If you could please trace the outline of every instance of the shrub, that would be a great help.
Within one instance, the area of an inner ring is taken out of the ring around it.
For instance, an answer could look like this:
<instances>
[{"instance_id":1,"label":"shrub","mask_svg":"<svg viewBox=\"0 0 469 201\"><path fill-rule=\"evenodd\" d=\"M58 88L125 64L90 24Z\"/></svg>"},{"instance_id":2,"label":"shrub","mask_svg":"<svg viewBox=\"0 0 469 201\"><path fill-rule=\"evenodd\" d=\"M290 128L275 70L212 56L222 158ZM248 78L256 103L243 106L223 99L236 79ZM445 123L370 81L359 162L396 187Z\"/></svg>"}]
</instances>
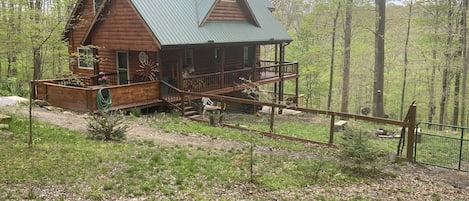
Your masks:
<instances>
[{"instance_id":1,"label":"shrub","mask_svg":"<svg viewBox=\"0 0 469 201\"><path fill-rule=\"evenodd\" d=\"M16 95L16 96L27 97L29 96L29 88L26 84L19 81L15 78L8 78L6 82L2 83L0 83L0 94L7 96Z\"/></svg>"},{"instance_id":2,"label":"shrub","mask_svg":"<svg viewBox=\"0 0 469 201\"><path fill-rule=\"evenodd\" d=\"M121 141L125 139L126 133L128 129L128 125L124 125L124 117L121 113L117 112L111 113L103 113L91 116L88 120L88 131L90 139L107 141L110 140L117 141Z\"/></svg>"},{"instance_id":3,"label":"shrub","mask_svg":"<svg viewBox=\"0 0 469 201\"><path fill-rule=\"evenodd\" d=\"M362 169L364 164L365 165L369 163L374 162L377 156L376 152L374 152L369 141L369 135L362 131L357 129L347 128L342 136L341 135L342 140L340 154L340 158L348 162L352 162L355 166L354 168Z\"/></svg>"},{"instance_id":4,"label":"shrub","mask_svg":"<svg viewBox=\"0 0 469 201\"><path fill-rule=\"evenodd\" d=\"M137 108L133 108L130 112L130 115L134 117L141 117L142 113L141 109Z\"/></svg>"}]
</instances>

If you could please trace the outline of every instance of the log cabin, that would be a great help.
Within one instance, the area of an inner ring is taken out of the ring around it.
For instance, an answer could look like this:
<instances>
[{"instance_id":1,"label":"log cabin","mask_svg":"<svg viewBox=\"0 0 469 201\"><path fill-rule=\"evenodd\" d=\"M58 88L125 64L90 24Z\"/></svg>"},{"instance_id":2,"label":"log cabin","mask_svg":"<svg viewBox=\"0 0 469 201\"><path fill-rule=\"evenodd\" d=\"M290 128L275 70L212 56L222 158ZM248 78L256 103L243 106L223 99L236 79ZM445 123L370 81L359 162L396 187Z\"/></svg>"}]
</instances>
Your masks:
<instances>
[{"instance_id":1,"label":"log cabin","mask_svg":"<svg viewBox=\"0 0 469 201\"><path fill-rule=\"evenodd\" d=\"M182 109L174 102L179 102L189 93L195 98L194 94L213 94L234 97L242 97L241 91L252 86L273 85L278 102L283 102L283 82L287 80L296 80L296 97L298 97L298 62L285 62L285 48L292 40L287 32L272 14L273 6L268 0L77 0L64 31L64 38L68 43L70 59L69 64L72 77L57 79L41 80L34 83L35 98L46 101L52 105L81 112L95 112L100 109L99 99L103 88L112 96L112 109L141 108L155 106L168 106ZM275 50L271 60L261 60L261 49L267 46Z\"/></svg>"}]
</instances>

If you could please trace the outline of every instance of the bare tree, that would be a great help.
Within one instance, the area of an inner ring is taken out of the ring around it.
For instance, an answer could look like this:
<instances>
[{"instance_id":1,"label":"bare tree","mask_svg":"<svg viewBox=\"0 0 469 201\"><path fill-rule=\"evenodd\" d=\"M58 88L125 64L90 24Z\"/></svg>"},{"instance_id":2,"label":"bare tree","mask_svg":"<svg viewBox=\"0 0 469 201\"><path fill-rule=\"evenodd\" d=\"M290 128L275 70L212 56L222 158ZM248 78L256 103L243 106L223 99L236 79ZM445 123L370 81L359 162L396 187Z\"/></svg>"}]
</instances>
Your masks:
<instances>
[{"instance_id":1,"label":"bare tree","mask_svg":"<svg viewBox=\"0 0 469 201\"><path fill-rule=\"evenodd\" d=\"M374 79L373 96L373 100L372 115L376 117L384 117L384 103L383 99L384 93L384 57L385 49L384 45L385 31L385 18L386 0L375 0L377 20L376 22L375 39L375 58Z\"/></svg>"},{"instance_id":2,"label":"bare tree","mask_svg":"<svg viewBox=\"0 0 469 201\"><path fill-rule=\"evenodd\" d=\"M407 78L408 62L408 52L409 40L411 25L412 8L413 4L413 0L411 0L409 6L409 12L407 24L407 28L405 45L404 54L404 63L403 82L401 94L400 116L400 120L403 120L403 116L404 110L403 112L404 106L405 97L406 85Z\"/></svg>"},{"instance_id":3,"label":"bare tree","mask_svg":"<svg viewBox=\"0 0 469 201\"><path fill-rule=\"evenodd\" d=\"M453 11L452 2L454 0L450 0L448 3L447 34L446 44L445 57L445 65L443 70L442 81L442 90L440 102L440 112L439 121L440 125L445 123L446 110L449 93L449 73L452 59L453 55L452 45L453 41ZM442 129L442 127L439 128Z\"/></svg>"},{"instance_id":4,"label":"bare tree","mask_svg":"<svg viewBox=\"0 0 469 201\"><path fill-rule=\"evenodd\" d=\"M340 2L339 1L337 8L336 13L333 19L332 37L331 46L331 58L330 71L329 88L328 95L327 110L331 110L332 94L333 82L333 78L335 55L335 42L336 36L337 20L339 15L341 4L340 6Z\"/></svg>"},{"instance_id":5,"label":"bare tree","mask_svg":"<svg viewBox=\"0 0 469 201\"><path fill-rule=\"evenodd\" d=\"M467 51L467 8L468 0L464 0L462 1L461 18L461 45L462 45L461 49L463 70L462 75L463 75L462 79L462 83L461 112L461 121L460 125L462 126L466 126L466 118L465 113L466 107L466 103L467 81L467 72L468 70Z\"/></svg>"},{"instance_id":6,"label":"bare tree","mask_svg":"<svg viewBox=\"0 0 469 201\"><path fill-rule=\"evenodd\" d=\"M346 2L345 27L344 43L343 64L343 74L342 91L342 95L341 112L347 113L348 111L349 92L350 70L350 60L352 29L352 12L353 0L347 0Z\"/></svg>"}]
</instances>

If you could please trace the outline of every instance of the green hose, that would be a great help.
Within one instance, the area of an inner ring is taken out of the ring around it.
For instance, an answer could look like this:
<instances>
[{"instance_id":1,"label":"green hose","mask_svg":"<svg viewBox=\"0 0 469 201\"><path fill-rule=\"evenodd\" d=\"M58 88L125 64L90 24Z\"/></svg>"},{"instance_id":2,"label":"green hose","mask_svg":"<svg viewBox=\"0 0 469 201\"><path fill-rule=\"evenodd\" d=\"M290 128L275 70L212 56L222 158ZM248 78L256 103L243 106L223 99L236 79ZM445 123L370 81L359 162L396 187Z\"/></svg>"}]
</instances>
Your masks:
<instances>
[{"instance_id":1,"label":"green hose","mask_svg":"<svg viewBox=\"0 0 469 201\"><path fill-rule=\"evenodd\" d=\"M102 113L106 113L109 112L112 102L111 95L109 89L99 89L97 93L97 106L98 110ZM103 90L107 90L108 96L106 97L103 96Z\"/></svg>"}]
</instances>

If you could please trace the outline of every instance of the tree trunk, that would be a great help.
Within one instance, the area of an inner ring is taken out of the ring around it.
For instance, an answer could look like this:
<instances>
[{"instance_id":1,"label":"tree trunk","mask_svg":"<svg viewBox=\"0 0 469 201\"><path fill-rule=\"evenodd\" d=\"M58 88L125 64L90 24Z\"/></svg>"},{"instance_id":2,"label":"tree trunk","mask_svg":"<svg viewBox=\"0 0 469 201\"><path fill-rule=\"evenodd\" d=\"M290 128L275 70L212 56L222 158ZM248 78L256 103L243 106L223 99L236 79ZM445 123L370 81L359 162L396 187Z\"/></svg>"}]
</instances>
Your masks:
<instances>
[{"instance_id":1,"label":"tree trunk","mask_svg":"<svg viewBox=\"0 0 469 201\"><path fill-rule=\"evenodd\" d=\"M345 29L344 44L344 53L343 58L344 59L343 66L344 64L343 71L342 96L341 111L341 112L348 113L349 88L350 66L350 62L351 40L352 29L351 25L352 19L352 12L353 0L347 0L346 9Z\"/></svg>"},{"instance_id":2,"label":"tree trunk","mask_svg":"<svg viewBox=\"0 0 469 201\"><path fill-rule=\"evenodd\" d=\"M458 69L456 72L454 84L454 98L453 103L454 101L453 110L453 116L452 123L453 125L457 125L458 124L459 110L459 97L460 85L461 73ZM453 130L456 130L456 128L453 128Z\"/></svg>"},{"instance_id":3,"label":"tree trunk","mask_svg":"<svg viewBox=\"0 0 469 201\"><path fill-rule=\"evenodd\" d=\"M375 0L377 20L376 22L375 39L375 63L374 76L373 99L373 104L372 115L376 117L384 117L384 103L383 99L384 93L384 55L385 51L384 47L385 29L385 18L386 0Z\"/></svg>"},{"instance_id":4,"label":"tree trunk","mask_svg":"<svg viewBox=\"0 0 469 201\"><path fill-rule=\"evenodd\" d=\"M337 20L339 15L340 7L340 1L339 4L337 8L335 17L333 19L332 41L331 48L331 57L330 72L329 89L328 93L327 110L331 110L332 97L333 79L334 66L335 56L335 44L336 34Z\"/></svg>"},{"instance_id":5,"label":"tree trunk","mask_svg":"<svg viewBox=\"0 0 469 201\"><path fill-rule=\"evenodd\" d=\"M33 42L33 72L33 80L40 80L42 77L42 47L43 43L36 44ZM35 13L32 15L32 19L35 23L40 24L40 14L42 11L42 1L40 0L30 0L30 9ZM36 36L31 36L35 38L39 38L38 36L41 30L37 29L36 31L35 29ZM32 41L34 40L33 38Z\"/></svg>"},{"instance_id":6,"label":"tree trunk","mask_svg":"<svg viewBox=\"0 0 469 201\"><path fill-rule=\"evenodd\" d=\"M462 82L462 86L461 111L461 121L460 126L466 126L466 102L467 80L468 63L467 58L467 19L466 21L467 13L467 8L468 0L464 0L462 1L461 18L461 30L462 56L463 71Z\"/></svg>"},{"instance_id":7,"label":"tree trunk","mask_svg":"<svg viewBox=\"0 0 469 201\"><path fill-rule=\"evenodd\" d=\"M435 62L437 58L437 54L436 50L432 50L432 58L433 62L432 63L431 74L429 84L429 105L428 122L432 123L433 121L433 116L434 116L436 112L436 108L434 99L435 95L435 82L436 70L437 66L435 63ZM432 128L431 127L431 124L428 124L428 129ZM435 27L435 34L437 30Z\"/></svg>"},{"instance_id":8,"label":"tree trunk","mask_svg":"<svg viewBox=\"0 0 469 201\"><path fill-rule=\"evenodd\" d=\"M404 63L403 82L401 94L400 116L400 120L402 121L403 120L404 106L405 97L406 87L407 76L408 60L408 48L410 32L411 18L412 14L412 10L413 0L411 0L410 3L409 8L409 12L407 24L407 28L405 45L404 54Z\"/></svg>"},{"instance_id":9,"label":"tree trunk","mask_svg":"<svg viewBox=\"0 0 469 201\"><path fill-rule=\"evenodd\" d=\"M447 28L448 27L447 33L447 37L445 55L445 65L443 70L442 81L442 90L440 102L440 112L439 121L440 125L445 123L446 109L448 96L449 71L451 63L452 55L452 50L453 30L452 19L453 15L452 6L452 1L449 1L448 16ZM440 126L440 129L442 129L442 126Z\"/></svg>"}]
</instances>

